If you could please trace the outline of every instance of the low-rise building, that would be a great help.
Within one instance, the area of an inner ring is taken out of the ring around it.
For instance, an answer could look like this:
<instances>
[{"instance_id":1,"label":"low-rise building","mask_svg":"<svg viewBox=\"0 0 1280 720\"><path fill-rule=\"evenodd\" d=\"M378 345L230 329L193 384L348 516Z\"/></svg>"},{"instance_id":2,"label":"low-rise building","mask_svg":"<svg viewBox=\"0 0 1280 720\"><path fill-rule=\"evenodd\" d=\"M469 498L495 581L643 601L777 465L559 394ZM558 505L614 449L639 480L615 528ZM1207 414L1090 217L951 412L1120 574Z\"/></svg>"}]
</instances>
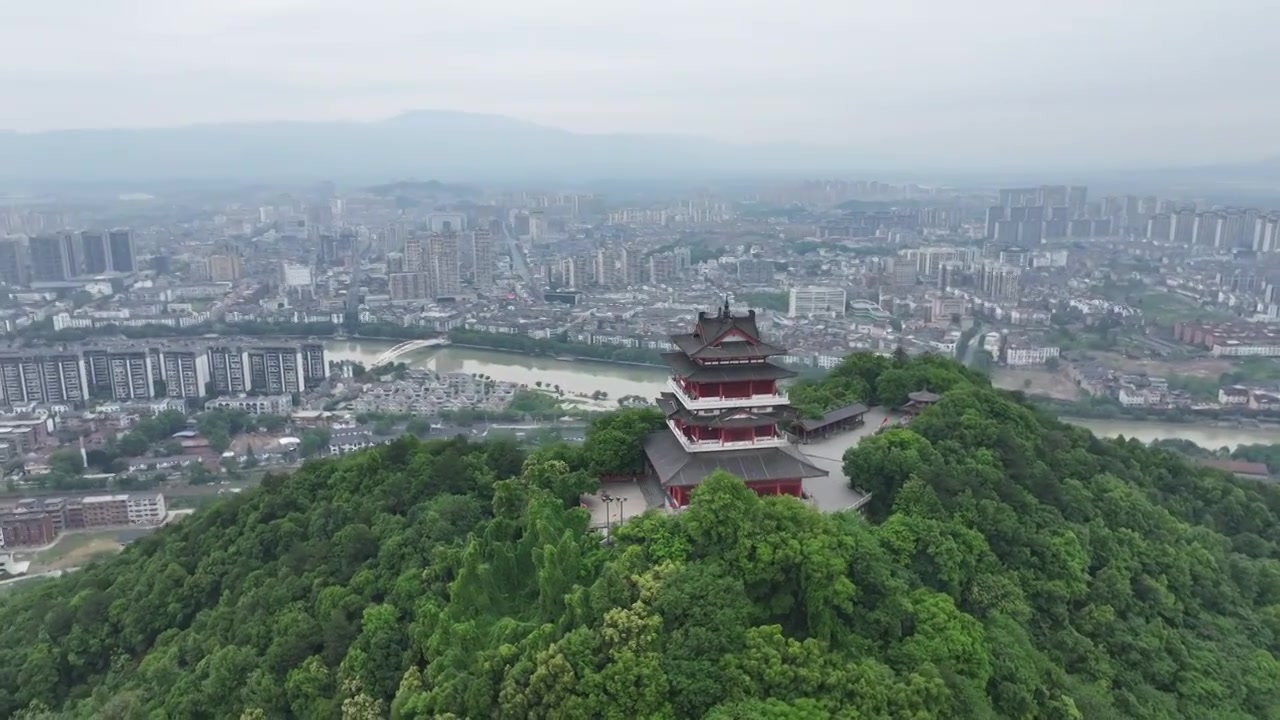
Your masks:
<instances>
[{"instance_id":1,"label":"low-rise building","mask_svg":"<svg viewBox=\"0 0 1280 720\"><path fill-rule=\"evenodd\" d=\"M205 404L205 410L221 409L238 410L251 415L269 414L286 416L290 414L293 408L292 396L284 394L279 395L220 397L209 400Z\"/></svg>"},{"instance_id":2,"label":"low-rise building","mask_svg":"<svg viewBox=\"0 0 1280 720\"><path fill-rule=\"evenodd\" d=\"M159 525L167 518L167 508L164 496L159 493L135 493L65 497L23 498L0 506L0 544L11 547L44 545L51 542L64 531L69 530L138 525Z\"/></svg>"},{"instance_id":3,"label":"low-rise building","mask_svg":"<svg viewBox=\"0 0 1280 720\"><path fill-rule=\"evenodd\" d=\"M1005 346L1004 361L1006 365L1012 367L1033 366L1044 365L1050 360L1060 357L1060 348L1056 346L1040 346L1009 343Z\"/></svg>"},{"instance_id":4,"label":"low-rise building","mask_svg":"<svg viewBox=\"0 0 1280 720\"><path fill-rule=\"evenodd\" d=\"M42 546L53 542L57 535L51 514L43 512L8 512L0 515L0 547Z\"/></svg>"},{"instance_id":5,"label":"low-rise building","mask_svg":"<svg viewBox=\"0 0 1280 720\"><path fill-rule=\"evenodd\" d=\"M1229 386L1220 388L1218 394L1218 403L1225 406L1244 406L1248 404L1250 400L1250 393L1248 389L1242 386Z\"/></svg>"}]
</instances>

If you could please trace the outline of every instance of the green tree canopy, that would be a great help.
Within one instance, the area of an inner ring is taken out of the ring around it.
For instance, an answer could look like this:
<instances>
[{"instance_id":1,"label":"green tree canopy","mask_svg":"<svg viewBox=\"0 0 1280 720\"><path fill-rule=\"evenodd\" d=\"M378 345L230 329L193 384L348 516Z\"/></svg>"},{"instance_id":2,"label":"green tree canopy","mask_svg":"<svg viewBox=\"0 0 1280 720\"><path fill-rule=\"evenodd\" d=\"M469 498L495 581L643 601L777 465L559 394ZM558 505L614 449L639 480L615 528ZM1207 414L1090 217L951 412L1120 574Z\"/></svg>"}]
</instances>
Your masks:
<instances>
[{"instance_id":1,"label":"green tree canopy","mask_svg":"<svg viewBox=\"0 0 1280 720\"><path fill-rule=\"evenodd\" d=\"M868 513L820 513L794 497L759 497L727 472L707 476L681 514L651 511L622 524L604 544L572 497L596 479L592 469L631 467L609 432L640 438L662 418L619 414L593 427L598 448L546 445L527 454L509 442L423 441L407 436L377 448L317 462L212 505L76 572L0 595L0 715L8 717L618 718L818 719L1085 718L1271 718L1280 704L1280 490L1197 467L1182 455L1127 439L1103 440L1048 417L942 361L916 359L891 367L872 359L850 363L849 374L870 387L895 370L952 379L941 400L910 424L867 439L845 459L856 480L877 493Z\"/></svg>"}]
</instances>

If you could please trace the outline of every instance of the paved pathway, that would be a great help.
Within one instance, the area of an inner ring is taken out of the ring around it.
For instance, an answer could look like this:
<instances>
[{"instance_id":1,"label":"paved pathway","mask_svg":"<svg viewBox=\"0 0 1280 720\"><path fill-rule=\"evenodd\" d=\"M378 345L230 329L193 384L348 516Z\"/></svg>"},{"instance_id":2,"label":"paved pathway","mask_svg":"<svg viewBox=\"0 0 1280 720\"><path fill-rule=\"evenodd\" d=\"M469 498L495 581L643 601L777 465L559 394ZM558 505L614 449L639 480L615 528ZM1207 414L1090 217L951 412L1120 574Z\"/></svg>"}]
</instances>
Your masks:
<instances>
[{"instance_id":1,"label":"paved pathway","mask_svg":"<svg viewBox=\"0 0 1280 720\"><path fill-rule=\"evenodd\" d=\"M842 461L845 450L878 431L887 416L892 423L900 417L898 413L891 413L882 408L876 407L867 412L865 424L855 429L839 433L820 441L796 446L817 466L828 471L828 476L805 479L804 486L818 509L828 512L839 511L859 504L866 498L863 494L850 488L848 479L842 471Z\"/></svg>"}]
</instances>

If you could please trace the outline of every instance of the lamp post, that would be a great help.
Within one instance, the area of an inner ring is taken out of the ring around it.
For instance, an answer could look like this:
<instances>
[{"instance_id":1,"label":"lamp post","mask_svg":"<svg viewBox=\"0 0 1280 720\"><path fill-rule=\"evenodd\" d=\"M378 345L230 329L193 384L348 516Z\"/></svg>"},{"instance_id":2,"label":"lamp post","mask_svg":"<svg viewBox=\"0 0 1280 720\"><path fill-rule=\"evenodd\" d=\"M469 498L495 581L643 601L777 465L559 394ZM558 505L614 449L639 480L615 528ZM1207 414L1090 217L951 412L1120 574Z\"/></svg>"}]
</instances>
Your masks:
<instances>
[{"instance_id":1,"label":"lamp post","mask_svg":"<svg viewBox=\"0 0 1280 720\"><path fill-rule=\"evenodd\" d=\"M607 491L601 493L600 496L601 501L605 504L606 512L606 539L611 539L611 521L610 506L615 500Z\"/></svg>"},{"instance_id":2,"label":"lamp post","mask_svg":"<svg viewBox=\"0 0 1280 720\"><path fill-rule=\"evenodd\" d=\"M619 525L625 520L625 508L624 504L627 498L625 497L617 497L616 500L618 504L619 508Z\"/></svg>"}]
</instances>

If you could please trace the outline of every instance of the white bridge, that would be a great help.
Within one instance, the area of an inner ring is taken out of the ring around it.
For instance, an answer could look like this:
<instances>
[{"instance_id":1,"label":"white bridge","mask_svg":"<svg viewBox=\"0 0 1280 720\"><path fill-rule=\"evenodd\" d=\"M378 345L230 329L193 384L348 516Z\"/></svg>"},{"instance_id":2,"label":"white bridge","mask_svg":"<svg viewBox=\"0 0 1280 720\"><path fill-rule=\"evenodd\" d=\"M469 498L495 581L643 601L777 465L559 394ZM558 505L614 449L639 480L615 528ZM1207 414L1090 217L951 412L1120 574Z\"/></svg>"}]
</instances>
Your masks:
<instances>
[{"instance_id":1,"label":"white bridge","mask_svg":"<svg viewBox=\"0 0 1280 720\"><path fill-rule=\"evenodd\" d=\"M419 349L428 347L448 345L450 341L445 337L431 339L406 341L387 350L376 358L373 367L385 365L395 362L402 356L408 353Z\"/></svg>"}]
</instances>

